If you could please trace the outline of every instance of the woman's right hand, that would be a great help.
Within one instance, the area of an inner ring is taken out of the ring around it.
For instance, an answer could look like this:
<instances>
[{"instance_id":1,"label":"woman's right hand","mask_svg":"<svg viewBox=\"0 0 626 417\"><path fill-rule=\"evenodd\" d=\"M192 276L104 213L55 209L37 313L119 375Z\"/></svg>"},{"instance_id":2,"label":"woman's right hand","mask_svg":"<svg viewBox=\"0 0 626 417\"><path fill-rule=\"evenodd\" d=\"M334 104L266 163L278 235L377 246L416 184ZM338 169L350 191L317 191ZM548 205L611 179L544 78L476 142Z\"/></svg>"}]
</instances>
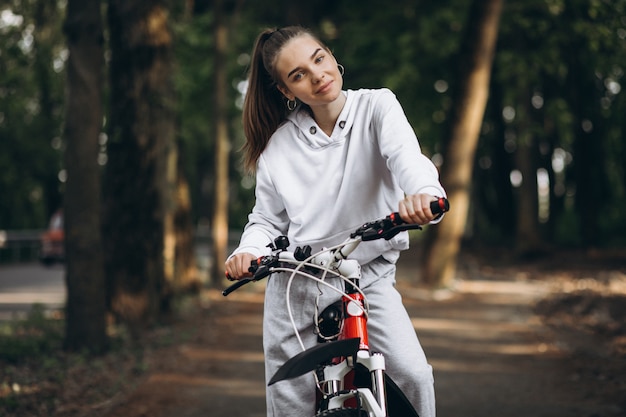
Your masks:
<instances>
[{"instance_id":1,"label":"woman's right hand","mask_svg":"<svg viewBox=\"0 0 626 417\"><path fill-rule=\"evenodd\" d=\"M238 253L229 258L225 263L225 272L227 277L232 280L238 280L243 278L253 276L248 270L253 260L257 259L257 257L250 253Z\"/></svg>"}]
</instances>

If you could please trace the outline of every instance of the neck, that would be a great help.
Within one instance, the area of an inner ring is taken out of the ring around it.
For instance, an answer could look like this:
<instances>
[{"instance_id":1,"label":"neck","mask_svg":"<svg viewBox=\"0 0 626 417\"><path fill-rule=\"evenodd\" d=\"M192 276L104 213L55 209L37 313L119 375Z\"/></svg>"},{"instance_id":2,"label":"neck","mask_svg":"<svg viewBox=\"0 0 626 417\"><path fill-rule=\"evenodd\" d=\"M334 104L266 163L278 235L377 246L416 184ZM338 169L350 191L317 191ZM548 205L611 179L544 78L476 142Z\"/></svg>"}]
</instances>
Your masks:
<instances>
[{"instance_id":1,"label":"neck","mask_svg":"<svg viewBox=\"0 0 626 417\"><path fill-rule=\"evenodd\" d=\"M319 127L330 137L340 114L346 102L346 98L344 94L340 93L339 97L331 103L321 106L312 107L313 116Z\"/></svg>"}]
</instances>

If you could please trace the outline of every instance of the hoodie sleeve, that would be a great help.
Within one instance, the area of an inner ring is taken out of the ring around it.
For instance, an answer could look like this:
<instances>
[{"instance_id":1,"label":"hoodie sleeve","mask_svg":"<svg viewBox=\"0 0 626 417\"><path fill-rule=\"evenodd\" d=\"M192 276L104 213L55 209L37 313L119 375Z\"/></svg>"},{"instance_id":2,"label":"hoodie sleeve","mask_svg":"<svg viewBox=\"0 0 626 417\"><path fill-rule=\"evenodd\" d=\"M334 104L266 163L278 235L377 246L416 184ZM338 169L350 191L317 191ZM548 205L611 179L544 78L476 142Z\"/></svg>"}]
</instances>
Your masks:
<instances>
[{"instance_id":1,"label":"hoodie sleeve","mask_svg":"<svg viewBox=\"0 0 626 417\"><path fill-rule=\"evenodd\" d=\"M445 191L439 181L438 170L430 160L422 153L418 140L412 127L408 121L402 108L396 97L390 90L384 89L380 95L374 108L373 117L373 122L378 133L378 143L382 156L386 159L388 167L396 178L401 188L407 195L421 193L426 193L436 196L446 196Z\"/></svg>"},{"instance_id":2,"label":"hoodie sleeve","mask_svg":"<svg viewBox=\"0 0 626 417\"><path fill-rule=\"evenodd\" d=\"M289 222L285 208L281 198L275 188L264 159L261 154L257 168L255 193L256 203L248 217L248 222L245 227L238 247L231 256L238 253L248 252L258 257L269 254L271 250L267 247L278 235L286 235Z\"/></svg>"}]
</instances>

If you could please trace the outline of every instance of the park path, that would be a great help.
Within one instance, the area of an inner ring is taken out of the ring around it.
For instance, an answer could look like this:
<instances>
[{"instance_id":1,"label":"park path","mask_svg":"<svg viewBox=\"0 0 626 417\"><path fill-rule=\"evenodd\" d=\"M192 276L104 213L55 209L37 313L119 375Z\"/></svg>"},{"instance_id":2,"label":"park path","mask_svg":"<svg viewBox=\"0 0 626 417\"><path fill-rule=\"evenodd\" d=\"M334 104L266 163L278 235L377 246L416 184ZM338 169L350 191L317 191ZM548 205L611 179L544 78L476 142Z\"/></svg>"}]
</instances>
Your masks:
<instances>
[{"instance_id":1,"label":"park path","mask_svg":"<svg viewBox=\"0 0 626 417\"><path fill-rule=\"evenodd\" d=\"M409 287L406 279L411 270L401 266L398 273L400 290L426 353L435 371L438 417L529 417L618 416L617 411L593 397L592 381L580 380L548 330L533 313L533 305L551 291L547 284L527 279L523 276L499 276L476 273L471 278L459 282L454 290L434 292ZM171 346L152 360L151 371L145 381L108 413L105 417L245 417L264 417L264 392L261 332L263 293L263 284L255 284L224 299L217 290L206 293L207 312L194 321L196 336L182 344Z\"/></svg>"}]
</instances>

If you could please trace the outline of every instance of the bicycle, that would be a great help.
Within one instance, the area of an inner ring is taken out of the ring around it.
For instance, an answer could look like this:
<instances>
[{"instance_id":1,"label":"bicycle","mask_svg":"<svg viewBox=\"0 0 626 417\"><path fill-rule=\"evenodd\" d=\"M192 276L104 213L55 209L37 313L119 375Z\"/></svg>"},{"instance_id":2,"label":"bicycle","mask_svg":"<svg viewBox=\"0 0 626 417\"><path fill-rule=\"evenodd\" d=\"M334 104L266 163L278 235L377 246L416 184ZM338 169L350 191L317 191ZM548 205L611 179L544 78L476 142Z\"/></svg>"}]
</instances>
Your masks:
<instances>
[{"instance_id":1,"label":"bicycle","mask_svg":"<svg viewBox=\"0 0 626 417\"><path fill-rule=\"evenodd\" d=\"M316 380L316 417L386 417L391 416L418 417L417 413L401 390L385 372L385 359L382 354L370 351L367 331L368 303L359 286L361 274L359 262L348 258L361 242L379 239L390 239L405 230L421 229L421 225L404 223L398 213L393 213L384 218L366 223L357 229L343 243L312 254L311 246L297 247L292 253L286 249L290 246L287 236L278 236L270 246L273 255L264 256L252 261L249 271L253 276L241 279L223 291L224 296L251 282L259 281L277 272L290 272L286 301L291 323L303 351L290 359L282 365L268 382L268 386L312 372ZM296 275L311 279L341 295L341 299L327 307L318 315L316 310L315 326L319 344L306 350L295 325L289 300L289 290ZM443 197L431 202L431 212L441 215L449 209L449 201ZM342 290L325 281L329 276L340 278L344 285Z\"/></svg>"}]
</instances>

